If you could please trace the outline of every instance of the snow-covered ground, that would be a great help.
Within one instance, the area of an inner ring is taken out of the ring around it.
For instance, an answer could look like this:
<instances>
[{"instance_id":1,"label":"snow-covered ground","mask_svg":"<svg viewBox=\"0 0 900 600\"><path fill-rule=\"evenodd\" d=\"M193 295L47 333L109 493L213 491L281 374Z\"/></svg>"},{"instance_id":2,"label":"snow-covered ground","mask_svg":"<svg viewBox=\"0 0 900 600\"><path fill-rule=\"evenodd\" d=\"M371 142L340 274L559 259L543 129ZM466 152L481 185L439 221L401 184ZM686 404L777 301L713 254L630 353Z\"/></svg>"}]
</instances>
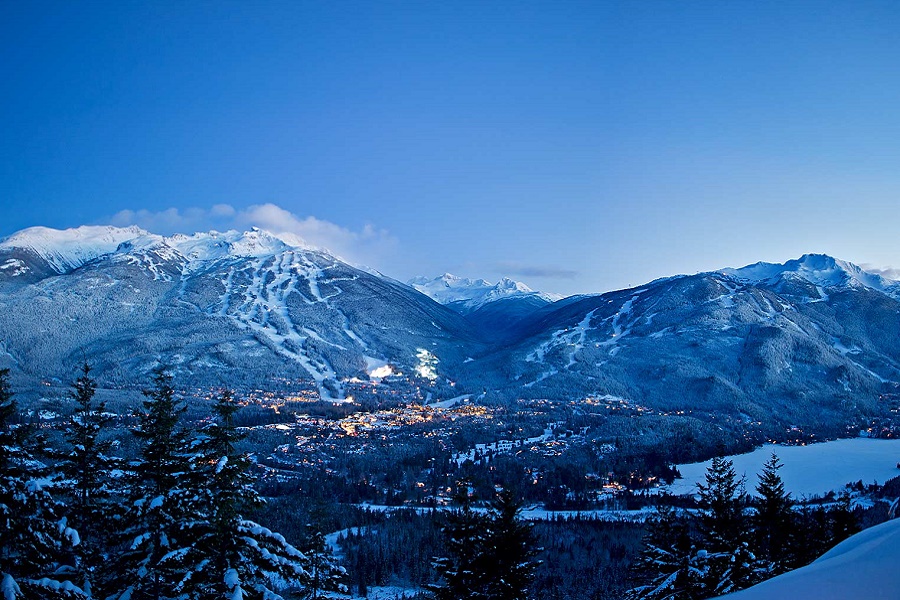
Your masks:
<instances>
[{"instance_id":1,"label":"snow-covered ground","mask_svg":"<svg viewBox=\"0 0 900 600\"><path fill-rule=\"evenodd\" d=\"M766 445L750 453L727 457L733 461L738 476L747 475L746 487L748 492L755 493L758 474L774 450L784 465L780 472L786 487L796 498L824 494L831 490L838 490L848 483L862 480L866 485L874 482L883 483L889 479L900 476L900 440L885 440L865 438L853 438L801 446ZM668 488L672 494L685 494L696 492L696 484L702 480L711 461L677 466L683 477Z\"/></svg>"},{"instance_id":2,"label":"snow-covered ground","mask_svg":"<svg viewBox=\"0 0 900 600\"><path fill-rule=\"evenodd\" d=\"M900 597L900 519L895 519L859 533L839 544L810 565L769 580L741 592L723 597L732 600L795 600L804 599L827 600L895 600Z\"/></svg>"},{"instance_id":3,"label":"snow-covered ground","mask_svg":"<svg viewBox=\"0 0 900 600\"><path fill-rule=\"evenodd\" d=\"M449 409L462 402L467 402L471 398L471 394L465 394L449 399L441 401L429 403L427 406L431 408L438 409Z\"/></svg>"}]
</instances>

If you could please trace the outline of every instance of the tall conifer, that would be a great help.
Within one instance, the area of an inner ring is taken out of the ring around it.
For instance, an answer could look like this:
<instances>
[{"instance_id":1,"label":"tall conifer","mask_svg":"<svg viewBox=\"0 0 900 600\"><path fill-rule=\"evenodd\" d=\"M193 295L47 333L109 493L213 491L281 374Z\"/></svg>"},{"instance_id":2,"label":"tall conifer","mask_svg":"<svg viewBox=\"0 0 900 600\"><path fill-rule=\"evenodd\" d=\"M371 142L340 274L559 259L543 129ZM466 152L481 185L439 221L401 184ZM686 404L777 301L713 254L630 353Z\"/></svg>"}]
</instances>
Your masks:
<instances>
[{"instance_id":1,"label":"tall conifer","mask_svg":"<svg viewBox=\"0 0 900 600\"><path fill-rule=\"evenodd\" d=\"M697 548L705 562L705 582L707 596L722 595L748 587L757 581L761 566L750 548L749 521L744 512L746 501L743 478L737 478L732 461L716 456L705 474L705 482L697 484L701 508L699 520L700 537Z\"/></svg>"},{"instance_id":2,"label":"tall conifer","mask_svg":"<svg viewBox=\"0 0 900 600\"><path fill-rule=\"evenodd\" d=\"M510 490L502 490L493 501L489 518L485 567L490 576L488 596L496 600L527 600L529 587L533 581L538 564L535 558L539 552L531 525L520 518L521 505Z\"/></svg>"},{"instance_id":3,"label":"tall conifer","mask_svg":"<svg viewBox=\"0 0 900 600\"><path fill-rule=\"evenodd\" d=\"M56 599L83 598L81 590L67 579L72 548L79 543L78 533L67 525L67 520L62 515L62 507L51 495L49 489L49 469L35 457L35 449L39 441L30 427L13 423L17 408L9 383L9 369L0 369L0 589L5 600Z\"/></svg>"},{"instance_id":4,"label":"tall conifer","mask_svg":"<svg viewBox=\"0 0 900 600\"><path fill-rule=\"evenodd\" d=\"M530 525L522 522L519 517L520 505L509 490L500 492L492 504L488 514L476 512L473 508L467 490L468 486L464 484L459 498L460 507L449 515L443 530L447 556L436 559L433 565L443 579L441 583L429 587L436 600L525 600L538 563L535 558L538 551Z\"/></svg>"},{"instance_id":5,"label":"tall conifer","mask_svg":"<svg viewBox=\"0 0 900 600\"><path fill-rule=\"evenodd\" d=\"M112 441L100 437L110 420L104 402L95 402L96 383L90 375L91 367L84 363L70 393L76 404L65 434L69 447L59 468L63 477L61 488L67 503L67 514L71 525L78 530L81 542L76 549L76 580L88 597L106 598L112 574L110 567L110 556L113 544L112 533L120 528L118 498L113 497L115 480L112 475L113 470L121 466L118 460L110 456Z\"/></svg>"},{"instance_id":6,"label":"tall conifer","mask_svg":"<svg viewBox=\"0 0 900 600\"><path fill-rule=\"evenodd\" d=\"M790 550L796 541L793 537L796 521L792 508L793 500L786 490L778 471L782 468L782 464L774 452L759 475L759 482L756 488L758 498L754 503L757 511L752 520L754 527L754 550L757 557L766 565L767 575L777 575L790 569L794 561Z\"/></svg>"},{"instance_id":7,"label":"tall conifer","mask_svg":"<svg viewBox=\"0 0 900 600\"><path fill-rule=\"evenodd\" d=\"M183 560L186 538L182 527L189 517L189 509L185 502L190 487L191 455L186 433L177 425L185 407L176 397L170 376L160 369L154 376L154 386L146 391L142 409L135 414L139 424L131 431L141 443L139 459L132 463L129 476L130 494L126 518L126 541L121 557L123 577L119 598L131 600L160 600L180 595L178 584L184 579L185 569Z\"/></svg>"},{"instance_id":8,"label":"tall conifer","mask_svg":"<svg viewBox=\"0 0 900 600\"><path fill-rule=\"evenodd\" d=\"M264 503L253 486L252 461L248 455L239 451L236 444L244 437L235 427L234 416L239 407L231 392L225 391L214 406L215 420L204 428L197 445L198 451L195 474L198 485L189 493L193 509L184 526L191 544L184 557L189 568L182 587L193 598L231 598L275 600L281 598L273 581L302 595L312 588L312 562L308 556L287 542L284 537L244 517L246 512ZM337 585L327 585L339 571L323 554L316 565L322 586L335 589Z\"/></svg>"}]
</instances>

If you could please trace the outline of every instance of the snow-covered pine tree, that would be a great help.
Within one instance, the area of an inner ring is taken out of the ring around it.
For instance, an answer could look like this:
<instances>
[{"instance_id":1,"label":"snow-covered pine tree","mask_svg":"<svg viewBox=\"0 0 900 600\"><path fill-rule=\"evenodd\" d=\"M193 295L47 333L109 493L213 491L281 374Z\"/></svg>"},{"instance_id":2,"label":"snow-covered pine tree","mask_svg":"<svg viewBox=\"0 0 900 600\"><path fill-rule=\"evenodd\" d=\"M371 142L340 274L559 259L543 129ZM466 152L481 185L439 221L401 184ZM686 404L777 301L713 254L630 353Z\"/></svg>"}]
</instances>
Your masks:
<instances>
[{"instance_id":1,"label":"snow-covered pine tree","mask_svg":"<svg viewBox=\"0 0 900 600\"><path fill-rule=\"evenodd\" d=\"M446 522L442 529L447 556L436 558L433 565L442 578L442 582L428 587L436 600L487 600L485 575L484 556L487 543L486 539L489 523L488 517L473 510L469 496L465 491L468 486L464 484L460 486L463 491L458 498L460 506L448 514Z\"/></svg>"},{"instance_id":2,"label":"snow-covered pine tree","mask_svg":"<svg viewBox=\"0 0 900 600\"><path fill-rule=\"evenodd\" d=\"M748 587L759 580L765 568L750 550L750 523L744 512L746 501L743 478L738 479L731 460L715 457L705 475L705 483L698 483L698 494L700 499L699 534L698 547L705 557L706 567L705 584L707 597L726 594Z\"/></svg>"},{"instance_id":3,"label":"snow-covered pine tree","mask_svg":"<svg viewBox=\"0 0 900 600\"><path fill-rule=\"evenodd\" d=\"M0 374L0 594L4 600L59 599L84 598L82 591L66 579L68 572L66 563L72 549L79 541L77 532L68 526L65 518L61 516L63 507L49 493L49 471L44 464L36 459L34 450L39 442L31 428L13 423L17 408L9 383L9 369L1 369Z\"/></svg>"},{"instance_id":4,"label":"snow-covered pine tree","mask_svg":"<svg viewBox=\"0 0 900 600\"><path fill-rule=\"evenodd\" d=\"M510 490L502 490L497 495L491 506L483 567L488 577L487 588L488 597L494 600L528 600L528 589L533 581L538 562L534 559L540 550L537 548L531 524L523 521L519 518L521 504Z\"/></svg>"},{"instance_id":5,"label":"snow-covered pine tree","mask_svg":"<svg viewBox=\"0 0 900 600\"><path fill-rule=\"evenodd\" d=\"M443 579L439 584L428 586L436 600L524 600L538 564L535 558L537 551L531 527L519 519L520 505L510 491L501 491L493 502L489 514L479 513L473 509L467 490L469 486L464 482L460 487L463 491L457 499L461 506L448 515L443 531L447 556L435 559L434 566Z\"/></svg>"},{"instance_id":6,"label":"snow-covered pine tree","mask_svg":"<svg viewBox=\"0 0 900 600\"><path fill-rule=\"evenodd\" d=\"M104 402L95 402L96 383L90 375L91 368L86 362L80 369L81 374L74 383L70 395L76 404L65 434L68 447L58 468L62 479L59 486L66 503L69 522L79 533L81 542L75 549L75 580L89 598L105 598L111 590L111 580L114 575L110 568L110 554L114 541L112 535L121 528L119 498L113 496L115 481L111 473L122 465L119 460L110 456L111 440L100 439L104 429L109 422Z\"/></svg>"},{"instance_id":7,"label":"snow-covered pine tree","mask_svg":"<svg viewBox=\"0 0 900 600\"><path fill-rule=\"evenodd\" d=\"M309 582L307 588L299 594L303 599L316 600L322 597L325 592L334 590L343 591L347 590L345 582L346 576L346 570L335 562L326 542L325 535L321 530L310 525L308 529L308 536L303 551L309 559Z\"/></svg>"},{"instance_id":8,"label":"snow-covered pine tree","mask_svg":"<svg viewBox=\"0 0 900 600\"><path fill-rule=\"evenodd\" d=\"M792 509L793 503L790 493L786 492L784 484L778 472L783 466L774 451L759 475L759 482L756 488L758 497L754 502L756 512L752 519L754 539L754 553L764 564L766 577L771 577L789 570L795 562L790 553L795 544L794 534L796 518Z\"/></svg>"},{"instance_id":9,"label":"snow-covered pine tree","mask_svg":"<svg viewBox=\"0 0 900 600\"><path fill-rule=\"evenodd\" d=\"M183 557L190 566L180 588L192 598L231 598L276 600L282 598L277 589L291 589L296 596L310 589L312 564L310 558L287 542L283 536L244 518L242 514L264 502L253 487L252 461L248 455L238 451L236 445L243 436L235 427L234 416L239 407L231 392L225 391L214 407L215 420L204 428L199 440L195 474L199 485L189 492L189 502L198 508L184 526L192 545ZM339 569L322 555L317 565L322 583L331 581Z\"/></svg>"},{"instance_id":10,"label":"snow-covered pine tree","mask_svg":"<svg viewBox=\"0 0 900 600\"><path fill-rule=\"evenodd\" d=\"M160 600L179 597L178 582L183 581L187 569L184 560L187 538L183 526L192 516L186 499L191 480L191 455L186 432L177 425L185 407L176 397L170 376L161 369L154 374L154 387L144 392L143 409L136 412L137 426L131 431L140 442L139 459L131 463L128 475L129 495L125 518L125 541L117 568L120 573L118 589L114 597L124 600Z\"/></svg>"},{"instance_id":11,"label":"snow-covered pine tree","mask_svg":"<svg viewBox=\"0 0 900 600\"><path fill-rule=\"evenodd\" d=\"M648 520L648 528L644 541L644 547L633 568L636 584L627 594L628 600L698 600L706 596L704 591L703 582L705 574L705 555L698 555L692 541L688 514L679 512L669 505L659 505L656 509L656 514Z\"/></svg>"}]
</instances>

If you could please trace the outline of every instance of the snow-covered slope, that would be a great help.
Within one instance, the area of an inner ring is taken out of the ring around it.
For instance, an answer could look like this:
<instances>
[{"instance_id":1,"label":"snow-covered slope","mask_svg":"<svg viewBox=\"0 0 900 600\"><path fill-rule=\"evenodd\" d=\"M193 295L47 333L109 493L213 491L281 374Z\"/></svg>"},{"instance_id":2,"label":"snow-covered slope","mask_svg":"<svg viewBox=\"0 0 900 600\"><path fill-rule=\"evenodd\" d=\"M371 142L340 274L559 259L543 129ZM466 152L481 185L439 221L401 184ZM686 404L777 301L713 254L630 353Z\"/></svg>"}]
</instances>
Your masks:
<instances>
[{"instance_id":1,"label":"snow-covered slope","mask_svg":"<svg viewBox=\"0 0 900 600\"><path fill-rule=\"evenodd\" d=\"M31 252L45 261L59 274L79 267L92 260L115 251L122 242L150 234L137 227L120 228L109 226L83 226L74 229L59 230L43 227L34 227L19 231L0 241L0 251L8 251L17 250Z\"/></svg>"},{"instance_id":2,"label":"snow-covered slope","mask_svg":"<svg viewBox=\"0 0 900 600\"><path fill-rule=\"evenodd\" d=\"M900 597L900 519L895 519L863 531L842 542L810 565L787 573L740 592L722 597L731 600L895 600Z\"/></svg>"},{"instance_id":3,"label":"snow-covered slope","mask_svg":"<svg viewBox=\"0 0 900 600\"><path fill-rule=\"evenodd\" d=\"M750 278L748 271L738 274L715 272L661 279L633 289L567 299L536 310L516 324L515 330L500 340L492 353L469 364L473 385L489 389L504 384L507 397L613 396L659 410L731 415L736 421L759 421L785 428L798 424L826 423L830 426L851 422L855 414L881 414L900 384L900 302L890 293L864 285L848 285L842 276L826 282L824 265L816 284L804 278L765 273L765 280ZM506 381L499 381L495 373L506 373Z\"/></svg>"},{"instance_id":4,"label":"snow-covered slope","mask_svg":"<svg viewBox=\"0 0 900 600\"><path fill-rule=\"evenodd\" d=\"M258 230L163 237L134 228L81 228L63 232L36 227L0 241L0 365L34 377L68 379L74 364L87 359L110 381L124 385L137 382L160 361L193 376L199 385L228 381L267 385L274 379L309 382L323 397L342 398L347 382L378 369L416 374L423 361L437 360L436 381L452 380L460 389L486 391L503 398L569 398L610 395L660 410L701 411L784 426L808 423L833 425L889 409L900 383L900 305L892 282L833 258L809 255L782 265L756 265L742 269L663 279L633 289L557 301L508 279L497 284L448 276L412 281L414 288L350 266L325 252Z\"/></svg>"},{"instance_id":5,"label":"snow-covered slope","mask_svg":"<svg viewBox=\"0 0 900 600\"><path fill-rule=\"evenodd\" d=\"M474 311L492 302L513 297L529 297L540 301L544 304L560 299L560 296L534 291L523 283L505 277L495 284L482 279L463 278L448 273L436 278L418 277L407 282L411 287L439 302L463 313Z\"/></svg>"},{"instance_id":6,"label":"snow-covered slope","mask_svg":"<svg viewBox=\"0 0 900 600\"><path fill-rule=\"evenodd\" d=\"M423 352L434 358L440 375L481 347L471 326L459 315L401 284L354 268L328 254L259 230L202 233L164 237L134 228L82 228L67 231L29 230L8 237L0 247L0 335L6 364L38 377L66 377L76 362L87 359L108 379L122 384L135 383L159 362L178 369L200 386L228 380L255 385L271 379L305 381L316 387L323 398L343 399L343 382L366 375L370 364L393 365L396 371L414 372Z\"/></svg>"}]
</instances>

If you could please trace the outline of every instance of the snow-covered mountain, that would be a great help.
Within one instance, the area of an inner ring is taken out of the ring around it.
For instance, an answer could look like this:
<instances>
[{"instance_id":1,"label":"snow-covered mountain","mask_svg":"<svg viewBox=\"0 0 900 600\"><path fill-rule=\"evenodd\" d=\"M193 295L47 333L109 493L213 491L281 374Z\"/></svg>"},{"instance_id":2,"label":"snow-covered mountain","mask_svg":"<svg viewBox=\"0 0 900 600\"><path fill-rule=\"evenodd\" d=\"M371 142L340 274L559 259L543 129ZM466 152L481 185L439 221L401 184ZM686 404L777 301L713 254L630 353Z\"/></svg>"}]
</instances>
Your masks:
<instances>
[{"instance_id":1,"label":"snow-covered mountain","mask_svg":"<svg viewBox=\"0 0 900 600\"><path fill-rule=\"evenodd\" d=\"M536 292L523 283L505 277L495 284L482 279L467 279L447 273L436 278L418 277L407 282L411 287L464 316L481 334L483 338L492 342L499 342L515 332L520 323L535 312L561 299L561 296L542 292Z\"/></svg>"},{"instance_id":2,"label":"snow-covered mountain","mask_svg":"<svg viewBox=\"0 0 900 600\"><path fill-rule=\"evenodd\" d=\"M894 519L858 533L837 545L810 565L784 574L737 593L721 597L730 600L793 600L804 599L829 600L887 600L897 598L900 585L900 519Z\"/></svg>"},{"instance_id":3,"label":"snow-covered mountain","mask_svg":"<svg viewBox=\"0 0 900 600\"><path fill-rule=\"evenodd\" d=\"M426 384L454 381L454 392L486 392L501 400L524 397L573 399L605 394L662 410L696 410L730 414L740 419L819 424L847 423L849 418L883 412L900 389L900 309L896 282L827 256L809 255L782 265L766 264L659 280L628 290L556 300L508 280L496 285L448 276L411 282L429 295L380 275L359 270L322 251L258 230L163 237L134 228L82 228L62 232L37 227L0 240L0 364L27 376L68 381L74 365L89 359L99 376L116 385L138 385L157 363L173 366L198 385L269 386L274 381L307 382L325 398L342 398L348 381L375 373L428 373Z\"/></svg>"},{"instance_id":4,"label":"snow-covered mountain","mask_svg":"<svg viewBox=\"0 0 900 600\"><path fill-rule=\"evenodd\" d=\"M156 253L169 259L177 260L187 267L191 264L231 257L254 257L270 255L289 249L310 249L301 242L290 245L282 239L262 230L197 233L191 236L180 234L168 237L153 234L136 227L121 228L109 226L84 226L63 231L41 227L27 228L0 241L0 255L25 254L35 261L41 260L57 274L65 274L101 257L112 256L145 256L149 253ZM20 275L28 272L31 268L27 264L19 266Z\"/></svg>"},{"instance_id":5,"label":"snow-covered mountain","mask_svg":"<svg viewBox=\"0 0 900 600\"><path fill-rule=\"evenodd\" d=\"M407 284L440 303L451 307L460 312L472 312L492 302L513 297L530 297L540 300L542 304L551 303L561 298L560 296L541 292L536 292L523 283L505 277L495 284L482 279L472 279L459 277L446 272L443 276L432 278L422 276L411 279Z\"/></svg>"},{"instance_id":6,"label":"snow-covered mountain","mask_svg":"<svg viewBox=\"0 0 900 600\"><path fill-rule=\"evenodd\" d=\"M373 366L393 365L395 371L414 372L424 353L437 360L437 373L444 373L480 347L473 329L461 316L399 283L353 268L325 252L310 249L260 230L161 237L135 228L83 228L59 231L42 228L22 231L0 242L0 361L34 376L67 378L74 364L86 359L96 365L98 374L116 382L134 382L160 362L179 369L201 384L231 380L256 385L274 378L311 381L325 398L343 398L342 382L354 376L364 377Z\"/></svg>"},{"instance_id":7,"label":"snow-covered mountain","mask_svg":"<svg viewBox=\"0 0 900 600\"><path fill-rule=\"evenodd\" d=\"M779 265L661 279L636 288L597 295L568 298L538 310L521 321L491 352L467 366L478 387L505 386L507 396L537 397L607 395L663 410L698 410L732 414L737 418L790 424L847 422L848 415L883 413L885 398L895 397L900 384L900 306L890 282L868 278L861 268L831 258L809 257ZM494 377L497 372L508 373L502 381ZM838 266L826 274L828 262Z\"/></svg>"}]
</instances>

